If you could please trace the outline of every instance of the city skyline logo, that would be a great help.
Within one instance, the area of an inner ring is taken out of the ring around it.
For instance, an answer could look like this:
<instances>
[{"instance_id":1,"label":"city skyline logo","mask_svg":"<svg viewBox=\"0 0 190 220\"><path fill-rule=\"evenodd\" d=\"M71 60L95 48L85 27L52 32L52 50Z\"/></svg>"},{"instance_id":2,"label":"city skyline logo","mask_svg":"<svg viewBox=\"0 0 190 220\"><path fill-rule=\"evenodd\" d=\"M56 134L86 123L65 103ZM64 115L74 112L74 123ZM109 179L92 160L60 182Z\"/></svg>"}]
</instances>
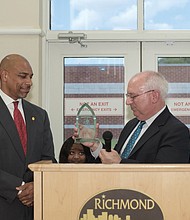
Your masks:
<instances>
[{"instance_id":1,"label":"city skyline logo","mask_svg":"<svg viewBox=\"0 0 190 220\"><path fill-rule=\"evenodd\" d=\"M104 191L94 196L87 201L84 205L80 211L78 220L146 220L164 220L163 214L160 207L153 199L146 195L140 192L132 190L124 189L111 189L113 190Z\"/></svg>"}]
</instances>

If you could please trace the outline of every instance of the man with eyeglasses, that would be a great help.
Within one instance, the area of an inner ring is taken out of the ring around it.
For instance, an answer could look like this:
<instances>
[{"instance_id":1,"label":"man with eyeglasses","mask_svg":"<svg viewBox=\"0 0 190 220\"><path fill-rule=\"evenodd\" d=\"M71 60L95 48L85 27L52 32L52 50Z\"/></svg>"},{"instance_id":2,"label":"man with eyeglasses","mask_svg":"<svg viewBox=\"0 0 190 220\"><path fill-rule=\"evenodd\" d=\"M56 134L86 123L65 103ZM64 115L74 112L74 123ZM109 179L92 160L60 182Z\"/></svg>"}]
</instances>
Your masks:
<instances>
[{"instance_id":1,"label":"man with eyeglasses","mask_svg":"<svg viewBox=\"0 0 190 220\"><path fill-rule=\"evenodd\" d=\"M109 153L104 149L101 143L86 143L87 146L91 148L91 152L94 157L96 162L101 162L106 164L113 163L117 164L118 163L189 163L190 142L189 129L171 113L166 105L165 101L168 91L168 83L161 73L150 71L145 71L136 74L129 80L126 97L126 105L129 105L135 117L126 124L121 133L115 147ZM75 127L74 133L74 137L77 136L77 130Z\"/></svg>"}]
</instances>

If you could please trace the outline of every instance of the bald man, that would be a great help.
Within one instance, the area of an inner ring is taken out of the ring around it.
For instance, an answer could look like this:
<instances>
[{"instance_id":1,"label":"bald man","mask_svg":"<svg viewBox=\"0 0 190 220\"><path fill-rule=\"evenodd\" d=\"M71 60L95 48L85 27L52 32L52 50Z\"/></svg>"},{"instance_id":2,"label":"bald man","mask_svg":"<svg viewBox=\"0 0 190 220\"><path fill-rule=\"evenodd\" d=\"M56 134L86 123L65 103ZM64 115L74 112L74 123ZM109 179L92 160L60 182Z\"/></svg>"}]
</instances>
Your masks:
<instances>
[{"instance_id":1,"label":"bald man","mask_svg":"<svg viewBox=\"0 0 190 220\"><path fill-rule=\"evenodd\" d=\"M53 140L48 117L47 112L39 107L24 100L30 91L32 84L33 71L29 62L23 56L16 54L9 54L0 62L0 81L1 85L0 92L0 215L2 220L33 220L33 205L34 201L33 192L33 173L28 168L28 164L43 160L52 160L52 162L56 162L54 155L54 149ZM15 107L14 102L17 102L18 108L22 116L23 123L26 128L26 150L23 149L22 142L16 125L14 121L15 117Z\"/></svg>"}]
</instances>

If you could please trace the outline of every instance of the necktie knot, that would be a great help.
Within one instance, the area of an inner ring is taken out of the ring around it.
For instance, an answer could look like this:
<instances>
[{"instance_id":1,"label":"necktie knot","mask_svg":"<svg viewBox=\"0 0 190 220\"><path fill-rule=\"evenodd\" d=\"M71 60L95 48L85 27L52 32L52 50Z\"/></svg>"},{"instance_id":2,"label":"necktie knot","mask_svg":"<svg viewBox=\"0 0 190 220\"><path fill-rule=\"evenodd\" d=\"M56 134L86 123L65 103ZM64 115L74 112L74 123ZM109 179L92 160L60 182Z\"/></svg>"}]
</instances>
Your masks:
<instances>
[{"instance_id":1,"label":"necktie knot","mask_svg":"<svg viewBox=\"0 0 190 220\"><path fill-rule=\"evenodd\" d=\"M141 121L139 125L141 128L143 127L146 122L145 121Z\"/></svg>"},{"instance_id":2,"label":"necktie knot","mask_svg":"<svg viewBox=\"0 0 190 220\"><path fill-rule=\"evenodd\" d=\"M17 109L18 107L18 101L14 101L13 104L14 104L14 108Z\"/></svg>"}]
</instances>

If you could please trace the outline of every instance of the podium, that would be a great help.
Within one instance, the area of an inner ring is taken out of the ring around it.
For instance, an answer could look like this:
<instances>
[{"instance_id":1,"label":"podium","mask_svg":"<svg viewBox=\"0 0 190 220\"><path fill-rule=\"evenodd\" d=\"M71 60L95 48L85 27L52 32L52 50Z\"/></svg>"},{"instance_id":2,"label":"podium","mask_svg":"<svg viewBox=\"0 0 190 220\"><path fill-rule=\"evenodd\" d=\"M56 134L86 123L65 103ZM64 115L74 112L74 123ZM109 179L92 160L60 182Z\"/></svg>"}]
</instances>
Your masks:
<instances>
[{"instance_id":1,"label":"podium","mask_svg":"<svg viewBox=\"0 0 190 220\"><path fill-rule=\"evenodd\" d=\"M189 201L190 199L190 164L111 164L107 165L103 164L55 164L39 162L38 163L30 164L29 167L34 173L34 220L125 220L178 220L190 220L190 215Z\"/></svg>"}]
</instances>

